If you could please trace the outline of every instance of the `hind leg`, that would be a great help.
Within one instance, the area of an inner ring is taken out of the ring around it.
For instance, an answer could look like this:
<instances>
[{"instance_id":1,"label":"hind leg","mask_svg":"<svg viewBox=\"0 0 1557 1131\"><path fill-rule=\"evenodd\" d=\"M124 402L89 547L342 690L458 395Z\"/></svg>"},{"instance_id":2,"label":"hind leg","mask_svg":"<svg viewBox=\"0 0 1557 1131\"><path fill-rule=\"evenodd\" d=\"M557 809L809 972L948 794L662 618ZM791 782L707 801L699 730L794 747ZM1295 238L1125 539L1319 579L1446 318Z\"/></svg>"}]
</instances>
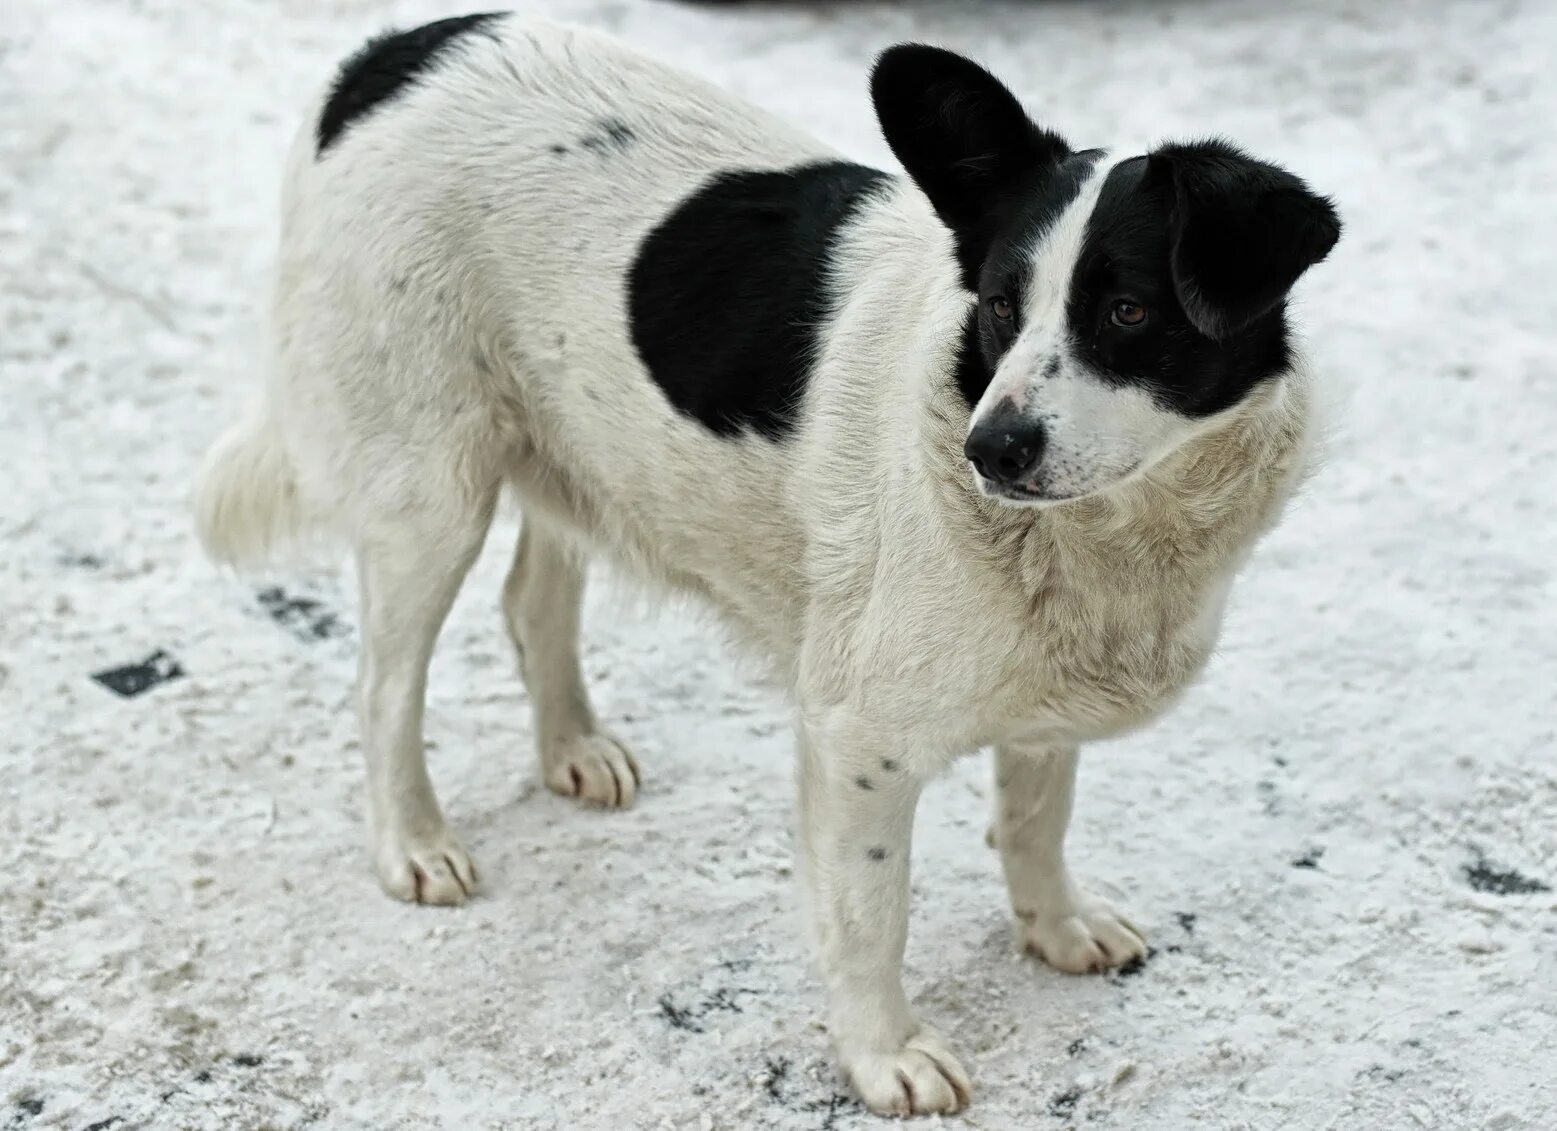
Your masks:
<instances>
[{"instance_id":1,"label":"hind leg","mask_svg":"<svg viewBox=\"0 0 1557 1131\"><path fill-rule=\"evenodd\" d=\"M463 580L480 550L492 513L495 491L484 499L441 507L420 506L389 514L359 530L356 546L361 605L362 643L359 662L358 709L367 769L375 866L382 885L394 897L419 903L459 904L476 884L476 868L448 829L426 770L422 729L428 666L435 642Z\"/></svg>"},{"instance_id":2,"label":"hind leg","mask_svg":"<svg viewBox=\"0 0 1557 1131\"><path fill-rule=\"evenodd\" d=\"M532 701L534 725L543 778L552 791L607 807L624 808L633 804L640 781L637 765L627 748L600 727L585 687L579 656L579 628L585 580L585 562L570 546L539 524L528 519L523 524L514 561L503 588L503 607L506 623L518 653L521 671Z\"/></svg>"}]
</instances>

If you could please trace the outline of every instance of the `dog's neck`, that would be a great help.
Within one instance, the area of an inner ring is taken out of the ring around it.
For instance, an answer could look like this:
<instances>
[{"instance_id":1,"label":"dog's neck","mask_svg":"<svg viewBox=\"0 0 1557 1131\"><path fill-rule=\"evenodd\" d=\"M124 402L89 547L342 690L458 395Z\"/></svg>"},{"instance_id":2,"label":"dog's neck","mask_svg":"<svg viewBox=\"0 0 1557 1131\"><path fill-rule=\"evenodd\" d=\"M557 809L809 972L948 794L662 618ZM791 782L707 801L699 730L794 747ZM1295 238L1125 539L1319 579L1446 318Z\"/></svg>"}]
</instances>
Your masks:
<instances>
[{"instance_id":1,"label":"dog's neck","mask_svg":"<svg viewBox=\"0 0 1557 1131\"><path fill-rule=\"evenodd\" d=\"M928 374L921 401L923 477L943 531L969 559L996 570L1031 595L1054 586L1057 572L1116 570L1122 584L1166 585L1205 576L1222 560L1233 564L1275 520L1302 472L1308 452L1311 395L1307 368L1299 361L1289 371L1261 385L1242 403L1217 417L1151 468L1099 493L1070 502L1040 507L1012 506L981 495L961 449L967 426L967 409L947 374Z\"/></svg>"}]
</instances>

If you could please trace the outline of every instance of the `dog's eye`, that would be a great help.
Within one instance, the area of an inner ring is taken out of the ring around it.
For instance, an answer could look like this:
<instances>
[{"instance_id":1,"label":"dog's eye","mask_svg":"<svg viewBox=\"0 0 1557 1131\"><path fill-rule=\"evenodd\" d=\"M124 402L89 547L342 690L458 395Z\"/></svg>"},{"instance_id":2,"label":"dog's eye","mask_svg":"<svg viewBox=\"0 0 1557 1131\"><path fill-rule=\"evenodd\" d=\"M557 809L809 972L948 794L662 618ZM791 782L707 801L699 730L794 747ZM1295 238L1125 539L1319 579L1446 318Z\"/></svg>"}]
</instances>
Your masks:
<instances>
[{"instance_id":1,"label":"dog's eye","mask_svg":"<svg viewBox=\"0 0 1557 1131\"><path fill-rule=\"evenodd\" d=\"M990 309L998 320L1009 321L1013 316L1013 308L1007 299L1003 296L993 296L989 301Z\"/></svg>"},{"instance_id":2,"label":"dog's eye","mask_svg":"<svg viewBox=\"0 0 1557 1131\"><path fill-rule=\"evenodd\" d=\"M1147 320L1147 312L1144 307L1127 300L1122 300L1115 303L1111 313L1111 320L1115 325L1128 328L1139 326Z\"/></svg>"}]
</instances>

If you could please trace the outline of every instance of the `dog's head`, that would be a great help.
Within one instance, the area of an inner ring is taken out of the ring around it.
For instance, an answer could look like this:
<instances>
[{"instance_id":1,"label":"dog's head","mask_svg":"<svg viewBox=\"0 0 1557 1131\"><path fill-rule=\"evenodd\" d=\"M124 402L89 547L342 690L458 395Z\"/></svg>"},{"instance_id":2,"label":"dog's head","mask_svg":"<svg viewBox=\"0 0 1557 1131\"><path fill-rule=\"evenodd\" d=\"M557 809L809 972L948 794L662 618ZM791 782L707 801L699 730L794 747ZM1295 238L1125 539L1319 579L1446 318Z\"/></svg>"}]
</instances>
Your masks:
<instances>
[{"instance_id":1,"label":"dog's head","mask_svg":"<svg viewBox=\"0 0 1557 1131\"><path fill-rule=\"evenodd\" d=\"M983 493L1015 503L1051 504L1102 490L1159 461L1215 415L1227 411L1288 364L1283 300L1302 272L1326 256L1340 234L1340 223L1330 203L1293 175L1217 140L1163 146L1145 155L1119 158L1098 150L1077 151L1030 119L1014 96L988 72L960 55L910 43L886 50L872 73L872 96L886 141L952 233L965 286L979 297L966 330L959 382L973 410L964 450Z\"/></svg>"}]
</instances>

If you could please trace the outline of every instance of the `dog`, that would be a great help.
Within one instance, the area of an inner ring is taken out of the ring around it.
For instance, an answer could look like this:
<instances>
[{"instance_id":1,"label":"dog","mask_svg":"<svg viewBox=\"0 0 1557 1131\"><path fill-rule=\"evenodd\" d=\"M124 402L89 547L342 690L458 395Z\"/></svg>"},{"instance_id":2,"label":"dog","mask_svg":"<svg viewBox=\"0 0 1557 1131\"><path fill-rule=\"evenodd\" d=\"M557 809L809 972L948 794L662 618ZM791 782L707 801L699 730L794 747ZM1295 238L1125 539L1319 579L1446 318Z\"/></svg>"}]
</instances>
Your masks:
<instances>
[{"instance_id":1,"label":"dog","mask_svg":"<svg viewBox=\"0 0 1557 1131\"><path fill-rule=\"evenodd\" d=\"M244 565L320 529L352 546L360 583L361 653L357 691L376 873L391 896L431 904L460 904L477 884L477 869L446 824L423 764L422 706L433 643L507 488L525 516L501 604L531 699L542 777L553 791L604 807L631 806L641 785L636 757L598 722L580 670L578 638L586 559L596 553L638 579L700 597L793 694L798 748L798 845L838 1066L871 1110L902 1115L959 1110L971 1081L946 1041L911 1010L900 976L908 920L910 829L921 788L956 757L992 746L997 796L991 838L1002 859L1019 944L1064 972L1100 971L1144 955L1141 931L1073 879L1063 851L1080 744L1137 728L1164 711L1209 658L1233 575L1301 480L1314 431L1312 378L1284 309L1289 290L1339 239L1336 209L1296 176L1216 138L1164 145L1140 155L1078 148L1034 122L1003 83L968 58L922 43L887 48L869 75L874 111L902 174L855 164L763 110L591 32L501 13L454 18L370 41L320 94L287 160L269 378L256 408L212 446L196 495L198 533L215 560Z\"/></svg>"}]
</instances>

